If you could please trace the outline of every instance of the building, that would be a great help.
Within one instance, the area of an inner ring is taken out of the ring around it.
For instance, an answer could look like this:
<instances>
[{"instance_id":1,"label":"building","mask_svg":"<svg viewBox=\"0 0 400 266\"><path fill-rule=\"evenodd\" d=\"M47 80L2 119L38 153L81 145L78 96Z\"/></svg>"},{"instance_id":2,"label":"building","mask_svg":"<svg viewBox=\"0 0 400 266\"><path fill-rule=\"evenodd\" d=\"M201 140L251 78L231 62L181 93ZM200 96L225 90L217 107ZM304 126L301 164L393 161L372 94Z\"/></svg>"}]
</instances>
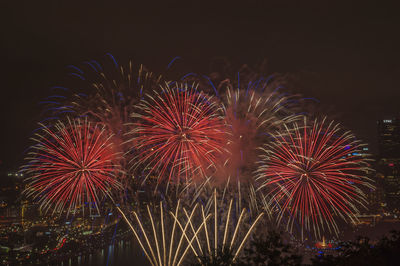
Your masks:
<instances>
[{"instance_id":1,"label":"building","mask_svg":"<svg viewBox=\"0 0 400 266\"><path fill-rule=\"evenodd\" d=\"M385 198L390 210L400 210L400 118L393 117L391 118L386 118L378 121L378 143L379 153L377 165L377 171L383 176L384 182L383 182Z\"/></svg>"},{"instance_id":2,"label":"building","mask_svg":"<svg viewBox=\"0 0 400 266\"><path fill-rule=\"evenodd\" d=\"M400 158L400 118L388 118L386 119L378 120L377 125L378 123L378 139L379 157L384 158Z\"/></svg>"}]
</instances>

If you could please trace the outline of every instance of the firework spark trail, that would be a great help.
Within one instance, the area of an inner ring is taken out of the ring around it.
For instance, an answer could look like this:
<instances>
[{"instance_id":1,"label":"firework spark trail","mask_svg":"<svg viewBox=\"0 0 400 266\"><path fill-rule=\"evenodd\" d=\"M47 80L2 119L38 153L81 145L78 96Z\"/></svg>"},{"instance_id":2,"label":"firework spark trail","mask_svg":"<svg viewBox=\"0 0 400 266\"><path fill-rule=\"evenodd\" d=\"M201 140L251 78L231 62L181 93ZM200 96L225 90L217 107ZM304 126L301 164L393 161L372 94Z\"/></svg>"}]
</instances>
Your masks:
<instances>
[{"instance_id":1,"label":"firework spark trail","mask_svg":"<svg viewBox=\"0 0 400 266\"><path fill-rule=\"evenodd\" d=\"M90 95L75 94L75 98L72 103L74 107L74 111L81 115L90 115L111 128L117 131L122 130L124 124L128 122L134 104L137 103L146 91L158 87L162 77L145 70L141 64L136 73L133 73L132 62L130 62L127 68L120 66L113 75L109 73L102 72L93 77L89 86L95 89ZM117 127L114 126L117 122Z\"/></svg>"},{"instance_id":2,"label":"firework spark trail","mask_svg":"<svg viewBox=\"0 0 400 266\"><path fill-rule=\"evenodd\" d=\"M181 265L189 251L192 250L197 258L197 253L193 246L193 243L200 231L207 222L211 215L207 215L196 228L192 226L196 223L194 220L198 205L196 204L188 214L185 208L180 207L180 201L178 201L174 213L170 210L169 215L164 215L163 205L160 201L160 212L159 221L157 215L152 214L149 205L146 206L148 218L150 225L146 226L145 220L141 219L139 213L135 211L133 213L136 223L132 223L126 216L124 212L118 206L117 208L130 227L134 235L150 263L155 266L168 265ZM182 212L182 208L186 216L182 218L180 214ZM133 226L137 223L137 227Z\"/></svg>"},{"instance_id":3,"label":"firework spark trail","mask_svg":"<svg viewBox=\"0 0 400 266\"><path fill-rule=\"evenodd\" d=\"M59 92L63 95L53 95L48 97L41 103L47 106L46 112L50 112L51 116L57 116L64 117L64 114L73 114L77 116L89 116L92 121L101 122L108 126L116 135L121 130L123 125L128 121L131 111L131 106L139 101L145 91L158 87L162 79L162 77L146 70L144 66L134 67L131 60L127 66L119 65L115 59L111 54L107 54L113 64L106 64L103 66L94 60L85 62L81 68L74 66L68 66L72 78L70 86L66 87L55 86L53 93Z\"/></svg>"},{"instance_id":4,"label":"firework spark trail","mask_svg":"<svg viewBox=\"0 0 400 266\"><path fill-rule=\"evenodd\" d=\"M236 225L232 216L232 206L233 200L230 201L228 211L222 207L218 207L216 192L215 190L213 195L208 202L208 212L201 204L201 209L197 203L188 210L180 205L179 199L174 212L169 210L169 216L164 214L164 205L160 201L159 212L156 207L152 213L149 205L146 206L146 213L142 217L138 211L133 212L135 222L131 222L124 212L118 206L117 208L129 226L147 258L152 265L180 265L185 261L185 257L190 250L196 258L200 261L199 256L218 256L218 248L221 247L234 253L234 260L238 257L255 227L263 216L263 213L259 214L251 224L246 223L246 210L242 209ZM220 213L225 213L224 218L224 226L220 226ZM218 243L222 240L222 246Z\"/></svg>"},{"instance_id":5,"label":"firework spark trail","mask_svg":"<svg viewBox=\"0 0 400 266\"><path fill-rule=\"evenodd\" d=\"M53 209L53 213L62 213L68 207L67 215L81 206L84 209L84 203L93 204L98 211L99 195L111 197L111 189L121 189L120 183L116 180L116 176L122 171L114 162L119 160L120 154L114 152L113 145L104 128L96 124L92 124L86 120L72 120L68 119L68 123L57 122L52 128L42 125L42 134L35 134L35 145L31 147L27 165L22 169L30 176L28 186L24 192L27 196L32 197L40 202L40 208L46 211Z\"/></svg>"},{"instance_id":6,"label":"firework spark trail","mask_svg":"<svg viewBox=\"0 0 400 266\"><path fill-rule=\"evenodd\" d=\"M131 129L127 125L130 121L130 116L133 111L134 105L138 103L146 91L150 91L158 87L162 79L161 75L156 75L144 69L141 64L135 73L131 61L129 65L126 67L116 65L114 69L106 71L106 69L100 72L94 72L90 77L85 79L87 90L85 94L79 93L75 93L71 103L71 111L80 116L87 116L91 119L105 125L107 129L114 133L113 137L113 141L120 150L125 153L124 157L129 159L132 145L125 145L126 142L125 133Z\"/></svg>"},{"instance_id":7,"label":"firework spark trail","mask_svg":"<svg viewBox=\"0 0 400 266\"><path fill-rule=\"evenodd\" d=\"M254 221L250 224L245 223L245 217L246 209L242 209L235 226L232 216L232 209L233 199L230 200L229 204L228 211L222 207L218 207L217 194L215 189L213 195L207 204L209 207L214 204L213 213L213 221L206 219L205 211L202 207L201 212L201 217L205 225L203 234L195 234L196 243L202 243L204 244L193 245L192 248L195 252L197 248L199 254L217 258L219 250L232 252L234 256L232 261L235 261L256 226L264 214L263 212L257 215ZM219 217L218 213L226 213L225 219L224 223ZM222 241L222 245L218 244L221 239ZM244 225L249 225L248 229ZM233 228L233 232L229 231ZM212 238L212 234L214 234L214 238ZM206 251L204 247L208 247ZM210 212L212 211L210 207ZM240 242L240 237L242 237Z\"/></svg>"},{"instance_id":8,"label":"firework spark trail","mask_svg":"<svg viewBox=\"0 0 400 266\"><path fill-rule=\"evenodd\" d=\"M309 122L304 118L303 125L294 124L293 128L287 127L284 132L276 134L275 141L265 146L264 153L257 175L257 179L261 184L259 190L266 189L266 196L269 200L270 205L279 204L281 211L278 217L278 223L286 213L289 217L287 228L292 232L294 220L298 220L302 228L302 236L304 229L313 231L316 236L320 237L325 227L331 232L339 232L334 216L338 216L344 220L356 221L355 214L359 213L358 206L365 207L366 197L362 190L363 187L372 189L371 180L365 176L370 169L367 156L361 154L363 145L348 131L343 133L339 125L332 122L326 124L326 120Z\"/></svg>"},{"instance_id":9,"label":"firework spark trail","mask_svg":"<svg viewBox=\"0 0 400 266\"><path fill-rule=\"evenodd\" d=\"M215 161L223 149L223 141L225 136L224 125L220 116L221 110L213 98L196 89L198 88L187 84L171 87L167 84L158 91L154 91L151 95L147 94L138 106L138 111L131 116L138 121L132 124L133 130L129 133L132 137L132 142L137 144L139 155L133 159L135 168L142 167L149 170L143 182L151 175L156 175L159 182L166 180L168 184L172 182L177 183L189 183L194 179L201 179L207 176L208 171L215 167Z\"/></svg>"}]
</instances>

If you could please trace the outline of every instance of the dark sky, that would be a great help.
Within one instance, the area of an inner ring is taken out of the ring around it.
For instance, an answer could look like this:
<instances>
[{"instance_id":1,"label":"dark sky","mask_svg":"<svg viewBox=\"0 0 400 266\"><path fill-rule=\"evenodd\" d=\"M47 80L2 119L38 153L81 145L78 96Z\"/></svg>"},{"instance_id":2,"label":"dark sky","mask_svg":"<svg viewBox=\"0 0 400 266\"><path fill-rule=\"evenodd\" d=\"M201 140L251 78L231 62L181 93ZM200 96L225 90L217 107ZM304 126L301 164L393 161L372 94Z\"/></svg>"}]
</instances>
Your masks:
<instances>
[{"instance_id":1,"label":"dark sky","mask_svg":"<svg viewBox=\"0 0 400 266\"><path fill-rule=\"evenodd\" d=\"M176 4L162 6L155 4L149 6L116 4L108 5L86 1L58 3L60 1L29 1L23 2L19 1L12 6L2 6L1 25L1 123L1 138L0 169L15 169L23 157L22 153L28 145L28 139L39 117L40 109L38 102L49 94L49 88L60 83L67 71L65 67L70 64L77 64L89 59L102 59L108 51L121 61L132 59L157 70L164 68L173 57L180 56L192 70L208 73L208 63L212 58L223 56L238 64L245 63L255 64L264 58L268 58L268 69L272 72L289 73L301 76L298 91L306 96L319 98L321 104L331 107L339 116L341 122L365 140L374 144L376 136L376 120L382 115L399 114L400 78L400 44L398 7L377 0L375 4L346 1L343 5L326 1L259 1L265 4L248 4L235 6L231 4L218 6L197 1L196 6Z\"/></svg>"}]
</instances>

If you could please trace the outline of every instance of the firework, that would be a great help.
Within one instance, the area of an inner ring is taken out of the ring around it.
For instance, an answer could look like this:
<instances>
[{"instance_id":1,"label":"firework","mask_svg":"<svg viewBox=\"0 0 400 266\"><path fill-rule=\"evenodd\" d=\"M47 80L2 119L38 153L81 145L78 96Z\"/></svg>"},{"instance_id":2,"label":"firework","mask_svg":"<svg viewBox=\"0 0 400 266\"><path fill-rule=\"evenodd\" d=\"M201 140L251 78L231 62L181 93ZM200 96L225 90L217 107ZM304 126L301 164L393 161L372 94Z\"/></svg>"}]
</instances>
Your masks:
<instances>
[{"instance_id":1,"label":"firework","mask_svg":"<svg viewBox=\"0 0 400 266\"><path fill-rule=\"evenodd\" d=\"M25 194L39 201L41 209L47 211L52 208L54 213L61 213L67 208L67 214L80 208L85 208L85 203L89 205L90 210L94 207L99 212L98 204L102 196L111 197L111 189L119 189L120 185L116 180L116 175L120 174L120 169L114 162L119 160L119 154L114 152L113 145L103 126L92 124L86 120L69 120L66 124L59 121L52 127L42 126L42 134L37 133L33 139L36 143L31 150L28 164L23 168L30 178Z\"/></svg>"},{"instance_id":2,"label":"firework","mask_svg":"<svg viewBox=\"0 0 400 266\"><path fill-rule=\"evenodd\" d=\"M245 222L246 218L246 209L242 209L235 225L235 219L232 218L232 209L233 199L230 200L228 210L224 207L218 207L217 196L216 190L214 190L213 197L209 200L208 205L210 207L209 212L213 213L213 219L208 219L203 208L201 210L201 219L205 225L204 226L203 233L193 235L196 241L192 248L198 251L195 253L204 256L217 257L220 251L232 253L234 262L237 258L253 230L260 220L264 213L261 213L257 215L254 221L249 223ZM224 216L224 221L218 215ZM212 204L214 208L212 209Z\"/></svg>"},{"instance_id":3,"label":"firework","mask_svg":"<svg viewBox=\"0 0 400 266\"><path fill-rule=\"evenodd\" d=\"M355 214L359 213L358 206L363 206L366 201L362 188L367 187L371 188L370 180L366 176L369 170L368 156L362 154L363 145L348 131L344 133L339 124L327 123L325 119L321 121L315 120L311 123L304 118L303 125L295 123L293 127L288 127L280 133L276 134L274 140L263 149L265 153L258 172L257 181L261 182L260 189L265 189L269 207L279 211L278 222L281 222L285 214L288 218L287 229L292 231L294 222L299 223L302 230L313 231L316 236L320 236L321 232L326 228L331 232L338 233L338 228L334 218L339 217L345 220L356 220Z\"/></svg>"},{"instance_id":4,"label":"firework","mask_svg":"<svg viewBox=\"0 0 400 266\"><path fill-rule=\"evenodd\" d=\"M230 201L228 211L223 207L218 206L217 201L216 190L205 208L196 204L188 210L180 205L179 199L174 212L169 211L169 215L164 214L164 205L160 203L159 208L159 216L153 214L158 210L156 209L152 212L149 205L146 206L148 218L143 218L139 212L134 211L133 214L136 223L131 222L122 210L117 207L124 219L130 227L134 235L149 261L153 265L179 265L185 261L185 257L190 250L198 260L202 256L217 256L220 249L229 251L234 255L233 260L237 258L251 234L263 215L263 213L259 214L253 222L249 224L246 222L246 209L241 210L236 225L232 216L232 200ZM219 214L225 214L223 224ZM150 221L150 223L145 223L142 221Z\"/></svg>"},{"instance_id":5,"label":"firework","mask_svg":"<svg viewBox=\"0 0 400 266\"><path fill-rule=\"evenodd\" d=\"M209 215L195 228L193 224L195 223L194 218L198 205L196 204L188 214L185 208L180 208L180 201L178 200L175 212L170 212L164 215L164 207L161 201L159 206L160 216L153 215L149 205L146 206L148 219L144 220L140 218L140 213L134 211L133 214L137 223L132 223L121 209L117 207L122 216L127 223L142 249L145 255L151 264L156 266L167 265L181 265L189 250L192 250L197 257L197 254L192 244L194 240L210 217ZM187 217L182 217L182 209ZM146 223L142 221L150 221L150 223Z\"/></svg>"},{"instance_id":6,"label":"firework","mask_svg":"<svg viewBox=\"0 0 400 266\"><path fill-rule=\"evenodd\" d=\"M183 182L188 183L192 180L206 176L208 171L214 168L216 160L223 149L223 142L225 135L224 126L221 116L221 109L213 98L200 91L195 87L187 84L170 87L167 83L160 91L153 91L153 95L147 94L137 107L137 111L131 116L137 121L132 124L133 129L130 133L132 137L132 142L137 144L138 155L133 159L135 168L141 167L146 173L143 183L150 176L156 177L159 182L166 180L168 184L172 182L177 183Z\"/></svg>"},{"instance_id":7,"label":"firework","mask_svg":"<svg viewBox=\"0 0 400 266\"><path fill-rule=\"evenodd\" d=\"M224 186L224 194L230 191L237 195L239 204L244 200L249 201L251 208L256 209L259 201L256 194L254 172L257 168L257 162L260 155L259 148L268 143L271 139L271 133L282 128L285 124L298 120L299 116L294 114L292 110L294 101L297 96L286 96L275 91L271 91L268 81L261 82L249 81L247 89L239 88L234 89L234 85L227 83L224 104L225 121L228 126L228 137L226 140L226 152L218 165L218 170L215 175L215 180Z\"/></svg>"},{"instance_id":8,"label":"firework","mask_svg":"<svg viewBox=\"0 0 400 266\"><path fill-rule=\"evenodd\" d=\"M117 136L121 138L126 131L125 124L129 122L129 117L132 112L134 104L138 103L146 90L150 90L155 88L161 80L161 76L158 76L144 69L143 65L140 65L136 72L133 71L132 61L126 67L114 65L116 67L105 74L105 71L92 73L92 77L89 85L94 89L89 95L75 94L75 98L72 103L76 112L80 115L87 115L95 121L101 122L105 125Z\"/></svg>"}]
</instances>

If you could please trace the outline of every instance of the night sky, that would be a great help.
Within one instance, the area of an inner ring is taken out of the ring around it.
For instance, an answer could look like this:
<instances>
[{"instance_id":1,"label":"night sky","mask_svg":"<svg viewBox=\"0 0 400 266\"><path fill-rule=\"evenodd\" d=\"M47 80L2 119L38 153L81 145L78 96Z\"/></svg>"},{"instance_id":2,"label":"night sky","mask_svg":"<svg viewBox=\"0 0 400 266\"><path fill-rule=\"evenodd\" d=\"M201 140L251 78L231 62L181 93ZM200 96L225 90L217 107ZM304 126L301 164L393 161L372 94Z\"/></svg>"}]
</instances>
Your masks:
<instances>
[{"instance_id":1,"label":"night sky","mask_svg":"<svg viewBox=\"0 0 400 266\"><path fill-rule=\"evenodd\" d=\"M52 1L45 5L43 1L20 1L12 6L2 6L1 25L1 120L1 170L16 170L24 157L23 152L29 145L28 139L40 118L41 106L37 103L50 94L49 87L62 84L67 73L66 66L72 64L78 65L83 61L93 59L101 61L109 51L122 63L131 59L135 62L144 64L153 71L162 71L173 57L180 56L184 62L188 72L209 73L209 62L216 57L223 57L238 65L246 63L255 64L267 58L269 72L289 73L300 78L295 90L305 96L318 98L324 106L333 111L346 128L352 129L360 138L374 145L376 141L376 120L386 115L398 115L400 108L400 22L397 6L384 5L386 1L375 1L380 4L350 3L331 5L324 1L307 2L301 1L258 1L271 3L241 6L207 4L197 0L196 6L176 4L161 6L154 4L149 6L116 4L108 6L95 2L87 3L66 1L63 5Z\"/></svg>"}]
</instances>

